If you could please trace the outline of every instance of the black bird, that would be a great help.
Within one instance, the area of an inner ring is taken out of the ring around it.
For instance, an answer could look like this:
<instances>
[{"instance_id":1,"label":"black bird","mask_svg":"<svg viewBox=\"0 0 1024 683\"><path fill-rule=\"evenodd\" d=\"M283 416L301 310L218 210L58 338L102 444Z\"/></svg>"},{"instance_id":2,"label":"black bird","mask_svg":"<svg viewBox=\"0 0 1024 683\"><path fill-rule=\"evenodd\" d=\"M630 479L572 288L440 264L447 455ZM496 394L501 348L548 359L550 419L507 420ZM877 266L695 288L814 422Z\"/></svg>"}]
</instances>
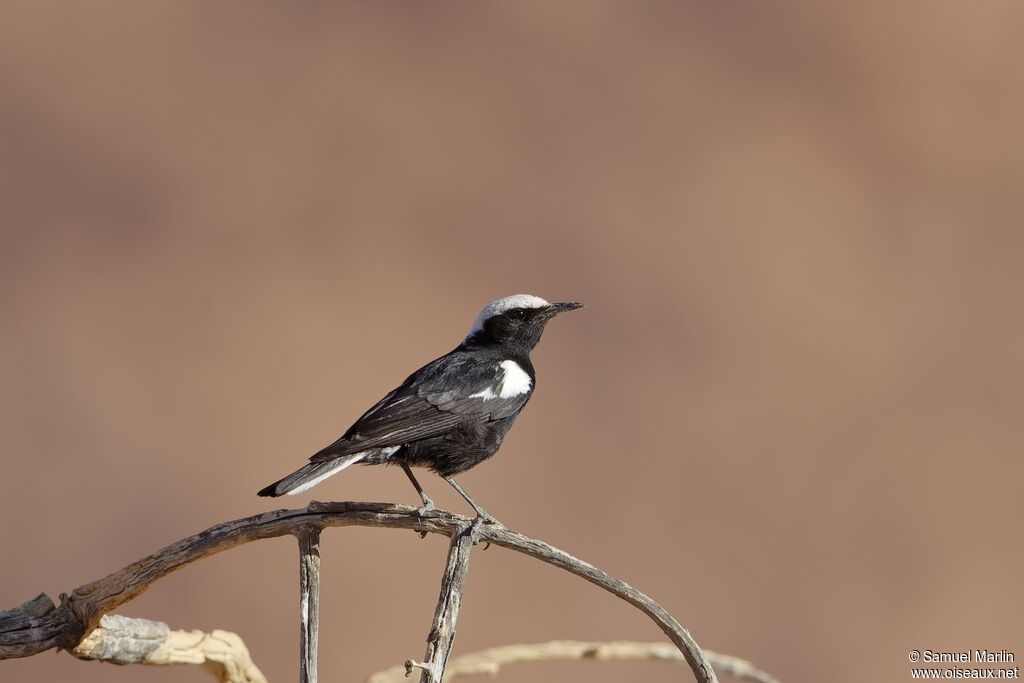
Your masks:
<instances>
[{"instance_id":1,"label":"black bird","mask_svg":"<svg viewBox=\"0 0 1024 683\"><path fill-rule=\"evenodd\" d=\"M490 522L494 519L451 478L494 455L510 427L533 393L536 376L529 354L539 341L546 323L559 313L583 307L575 302L551 304L536 296L520 294L496 300L482 309L462 343L450 352L419 369L367 411L338 440L312 456L309 464L258 492L261 497L301 493L352 464L400 464L420 496L425 510L434 506L410 470L412 466L427 467L441 476L473 507L479 517Z\"/></svg>"}]
</instances>

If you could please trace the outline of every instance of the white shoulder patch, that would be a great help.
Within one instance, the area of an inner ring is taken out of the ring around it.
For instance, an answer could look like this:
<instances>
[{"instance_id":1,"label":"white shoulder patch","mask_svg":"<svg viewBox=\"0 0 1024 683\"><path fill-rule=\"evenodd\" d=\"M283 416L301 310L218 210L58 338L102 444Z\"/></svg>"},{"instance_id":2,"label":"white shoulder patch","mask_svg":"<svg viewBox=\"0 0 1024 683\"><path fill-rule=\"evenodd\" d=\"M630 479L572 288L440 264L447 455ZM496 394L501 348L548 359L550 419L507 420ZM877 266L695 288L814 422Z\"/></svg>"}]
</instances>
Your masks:
<instances>
[{"instance_id":1,"label":"white shoulder patch","mask_svg":"<svg viewBox=\"0 0 1024 683\"><path fill-rule=\"evenodd\" d=\"M483 328L484 322L489 318L514 308L539 308L549 305L548 301L536 296L527 294L517 294L494 300L481 310L467 334L467 338Z\"/></svg>"},{"instance_id":2,"label":"white shoulder patch","mask_svg":"<svg viewBox=\"0 0 1024 683\"><path fill-rule=\"evenodd\" d=\"M530 392L532 380L519 364L511 360L505 360L500 363L503 373L496 386L488 386L484 390L470 395L469 398L480 398L484 400L499 398L507 399Z\"/></svg>"},{"instance_id":3,"label":"white shoulder patch","mask_svg":"<svg viewBox=\"0 0 1024 683\"><path fill-rule=\"evenodd\" d=\"M509 360L505 360L500 364L504 371L504 376L501 382L499 396L502 398L510 398L517 395L524 394L530 391L532 385L532 381L530 377L515 361Z\"/></svg>"}]
</instances>

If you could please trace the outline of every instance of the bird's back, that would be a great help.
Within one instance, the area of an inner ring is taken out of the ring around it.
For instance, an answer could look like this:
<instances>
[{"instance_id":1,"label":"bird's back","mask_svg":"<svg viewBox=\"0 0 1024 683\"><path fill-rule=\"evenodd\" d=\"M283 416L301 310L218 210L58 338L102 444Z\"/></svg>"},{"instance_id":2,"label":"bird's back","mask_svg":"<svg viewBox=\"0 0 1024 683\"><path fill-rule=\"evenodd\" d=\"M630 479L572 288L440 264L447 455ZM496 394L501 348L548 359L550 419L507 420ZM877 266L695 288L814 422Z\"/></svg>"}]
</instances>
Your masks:
<instances>
[{"instance_id":1,"label":"bird's back","mask_svg":"<svg viewBox=\"0 0 1024 683\"><path fill-rule=\"evenodd\" d=\"M371 449L399 447L410 457L418 452L417 463L427 452L440 456L444 450L467 450L467 459L477 461L494 453L507 430L532 395L535 374L527 356L513 359L497 350L468 349L461 346L451 352L423 366L366 412L335 442L311 457L314 463ZM363 462L373 465L375 458L370 457ZM402 451L394 455L395 460L402 460Z\"/></svg>"}]
</instances>

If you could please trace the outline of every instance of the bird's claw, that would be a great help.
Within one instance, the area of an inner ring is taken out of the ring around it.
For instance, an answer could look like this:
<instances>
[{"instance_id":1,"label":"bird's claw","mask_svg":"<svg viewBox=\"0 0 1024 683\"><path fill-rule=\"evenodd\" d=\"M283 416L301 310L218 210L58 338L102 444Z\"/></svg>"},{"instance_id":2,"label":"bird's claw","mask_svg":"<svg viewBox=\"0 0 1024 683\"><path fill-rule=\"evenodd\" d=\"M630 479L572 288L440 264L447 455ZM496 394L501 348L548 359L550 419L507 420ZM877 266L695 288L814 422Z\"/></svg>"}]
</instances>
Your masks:
<instances>
[{"instance_id":1,"label":"bird's claw","mask_svg":"<svg viewBox=\"0 0 1024 683\"><path fill-rule=\"evenodd\" d=\"M416 508L415 511L418 517L422 520L426 515L426 514L436 509L434 503L429 498L425 498L422 505ZM415 532L419 534L421 539L426 538L428 532L424 530L418 530Z\"/></svg>"},{"instance_id":2,"label":"bird's claw","mask_svg":"<svg viewBox=\"0 0 1024 683\"><path fill-rule=\"evenodd\" d=\"M470 532L473 536L473 544L475 545L479 543L478 535L480 526L487 525L499 526L501 525L496 518L483 511L478 511L477 515L471 522L469 527ZM485 540L484 550L488 549L491 545L490 540Z\"/></svg>"},{"instance_id":3,"label":"bird's claw","mask_svg":"<svg viewBox=\"0 0 1024 683\"><path fill-rule=\"evenodd\" d=\"M481 510L477 510L477 515L474 519L474 522L476 522L488 525L501 526L500 522L494 517L485 511Z\"/></svg>"}]
</instances>

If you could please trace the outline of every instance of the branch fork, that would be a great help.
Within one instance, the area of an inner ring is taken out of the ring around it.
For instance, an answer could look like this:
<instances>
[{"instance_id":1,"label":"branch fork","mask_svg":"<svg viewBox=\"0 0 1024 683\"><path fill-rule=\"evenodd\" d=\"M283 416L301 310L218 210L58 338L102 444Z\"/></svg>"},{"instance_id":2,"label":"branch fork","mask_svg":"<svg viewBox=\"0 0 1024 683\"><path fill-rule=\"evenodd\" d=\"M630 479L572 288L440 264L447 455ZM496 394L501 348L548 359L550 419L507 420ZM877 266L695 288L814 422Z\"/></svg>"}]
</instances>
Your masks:
<instances>
[{"instance_id":1,"label":"branch fork","mask_svg":"<svg viewBox=\"0 0 1024 683\"><path fill-rule=\"evenodd\" d=\"M300 588L306 608L302 626L302 666L308 681L315 681L319 572L319 532L326 527L359 526L407 529L450 536L451 542L424 662L409 661L412 668L421 670L421 682L441 683L455 636L455 627L471 549L478 540L513 550L573 573L636 607L656 623L679 651L700 683L716 683L717 678L707 657L690 634L667 611L642 592L562 550L498 524L486 524L439 509L424 511L409 506L368 502L312 503L306 509L281 509L223 523L176 542L97 581L78 587L57 606L43 594L12 610L0 611L0 659L31 656L56 647L73 651L100 623L101 618L145 591L152 583L188 564L248 542L289 534L298 536L300 549Z\"/></svg>"}]
</instances>

